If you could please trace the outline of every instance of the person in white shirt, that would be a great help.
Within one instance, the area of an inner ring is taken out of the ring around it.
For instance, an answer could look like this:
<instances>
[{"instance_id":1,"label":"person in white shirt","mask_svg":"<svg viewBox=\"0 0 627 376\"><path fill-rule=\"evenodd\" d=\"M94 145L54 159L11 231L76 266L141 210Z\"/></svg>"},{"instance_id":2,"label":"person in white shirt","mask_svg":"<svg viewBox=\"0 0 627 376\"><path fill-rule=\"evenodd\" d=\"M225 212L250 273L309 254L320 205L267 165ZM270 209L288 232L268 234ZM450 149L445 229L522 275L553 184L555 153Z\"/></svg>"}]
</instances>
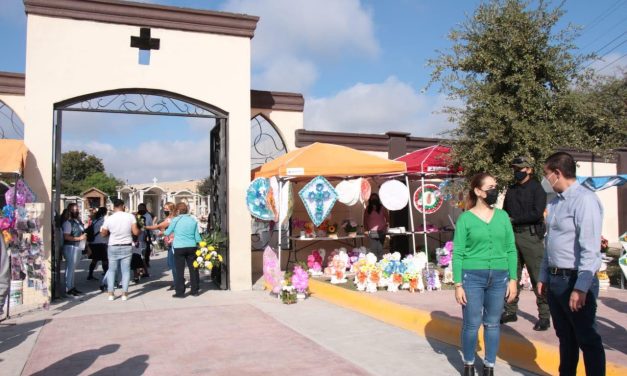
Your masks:
<instances>
[{"instance_id":1,"label":"person in white shirt","mask_svg":"<svg viewBox=\"0 0 627 376\"><path fill-rule=\"evenodd\" d=\"M105 219L100 231L101 235L105 237L109 236L107 254L108 252L109 267L107 280L108 288L108 300L114 300L114 290L115 278L119 264L122 275L122 300L128 300L128 295L127 295L130 278L130 266L132 251L132 235L138 236L140 231L137 225L135 217L131 214L125 212L125 206L123 201L119 199L113 199L114 213Z\"/></svg>"}]
</instances>

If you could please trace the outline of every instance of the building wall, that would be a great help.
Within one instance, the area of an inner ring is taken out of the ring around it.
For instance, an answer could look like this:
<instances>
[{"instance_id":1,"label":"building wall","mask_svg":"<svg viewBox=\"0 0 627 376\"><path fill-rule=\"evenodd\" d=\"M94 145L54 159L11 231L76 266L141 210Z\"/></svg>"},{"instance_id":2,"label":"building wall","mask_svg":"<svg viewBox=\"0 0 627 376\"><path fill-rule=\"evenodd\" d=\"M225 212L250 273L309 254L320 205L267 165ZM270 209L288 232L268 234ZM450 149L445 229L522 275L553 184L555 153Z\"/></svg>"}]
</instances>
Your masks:
<instances>
[{"instance_id":1,"label":"building wall","mask_svg":"<svg viewBox=\"0 0 627 376\"><path fill-rule=\"evenodd\" d=\"M287 148L288 153L296 148L296 131L304 128L303 112L289 111L282 111L269 109L253 108L251 110L251 119L260 114L264 116L275 125Z\"/></svg>"},{"instance_id":2,"label":"building wall","mask_svg":"<svg viewBox=\"0 0 627 376\"><path fill-rule=\"evenodd\" d=\"M25 97L22 95L13 95L0 93L0 100L10 107L20 118L25 124L25 120L26 116L25 109Z\"/></svg>"},{"instance_id":3,"label":"building wall","mask_svg":"<svg viewBox=\"0 0 627 376\"><path fill-rule=\"evenodd\" d=\"M243 198L249 182L249 176L240 172L249 170L250 154L248 144L250 140L250 38L152 28L152 37L161 39L161 50L151 52L151 63L147 66L138 64L138 49L129 47L130 37L139 35L139 27L55 18L28 14L27 30L26 98L25 107L28 111L23 119L26 124L25 143L33 153L27 164L26 179L46 205L46 217L50 219L50 208L52 175L53 111L55 103L75 97L100 91L124 88L141 88L166 90L193 98L215 106L228 113L229 142L228 180L229 188L229 211L231 278L230 285L232 290L243 290L251 288L249 230L240 224L248 222L248 215ZM50 228L45 228L44 240L50 245Z\"/></svg>"}]
</instances>

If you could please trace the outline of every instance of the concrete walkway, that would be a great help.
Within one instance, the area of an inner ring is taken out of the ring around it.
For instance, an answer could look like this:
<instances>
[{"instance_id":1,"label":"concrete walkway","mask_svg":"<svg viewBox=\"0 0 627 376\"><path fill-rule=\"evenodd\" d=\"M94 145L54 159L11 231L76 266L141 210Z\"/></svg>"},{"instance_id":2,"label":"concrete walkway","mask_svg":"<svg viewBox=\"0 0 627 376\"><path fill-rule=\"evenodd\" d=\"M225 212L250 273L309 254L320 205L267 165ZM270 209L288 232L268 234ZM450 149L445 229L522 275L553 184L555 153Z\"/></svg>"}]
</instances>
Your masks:
<instances>
[{"instance_id":1,"label":"concrete walkway","mask_svg":"<svg viewBox=\"0 0 627 376\"><path fill-rule=\"evenodd\" d=\"M55 303L49 311L32 312L10 320L17 325L0 327L0 374L5 375L220 375L267 375L296 373L300 375L388 375L393 374L456 375L462 363L459 352L455 347L433 340L429 340L407 331L315 298L287 307L263 291L227 292L215 290L204 291L199 297L171 298L172 291L166 291L170 276L164 268L165 261L162 254L154 258L151 279L131 287L129 301L109 301L97 290L97 282L86 281L84 269L78 272L79 290L90 291L84 298ZM497 366L499 375L529 375L500 362ZM81 261L80 267L86 268L89 261ZM205 281L200 288L208 288L211 284Z\"/></svg>"}]
</instances>

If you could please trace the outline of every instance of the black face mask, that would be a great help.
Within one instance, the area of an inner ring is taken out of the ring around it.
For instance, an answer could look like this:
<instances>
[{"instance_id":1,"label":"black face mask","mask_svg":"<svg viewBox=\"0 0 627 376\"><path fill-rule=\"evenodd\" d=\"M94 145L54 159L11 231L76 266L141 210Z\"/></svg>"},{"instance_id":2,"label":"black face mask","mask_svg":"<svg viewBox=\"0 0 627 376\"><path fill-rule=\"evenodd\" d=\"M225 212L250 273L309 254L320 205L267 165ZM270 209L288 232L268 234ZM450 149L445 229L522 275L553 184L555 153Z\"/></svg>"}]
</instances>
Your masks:
<instances>
[{"instance_id":1,"label":"black face mask","mask_svg":"<svg viewBox=\"0 0 627 376\"><path fill-rule=\"evenodd\" d=\"M486 202L486 204L491 206L495 204L498 198L498 190L495 188L484 191L487 195L485 199L484 197L484 201Z\"/></svg>"},{"instance_id":2,"label":"black face mask","mask_svg":"<svg viewBox=\"0 0 627 376\"><path fill-rule=\"evenodd\" d=\"M514 177L516 181L520 181L524 180L528 175L527 172L523 171L515 171L514 173Z\"/></svg>"},{"instance_id":3,"label":"black face mask","mask_svg":"<svg viewBox=\"0 0 627 376\"><path fill-rule=\"evenodd\" d=\"M140 210L139 209L138 214L142 215L146 214L147 211L145 210Z\"/></svg>"},{"instance_id":4,"label":"black face mask","mask_svg":"<svg viewBox=\"0 0 627 376\"><path fill-rule=\"evenodd\" d=\"M70 214L72 218L78 218L79 216L79 212L71 212Z\"/></svg>"},{"instance_id":5,"label":"black face mask","mask_svg":"<svg viewBox=\"0 0 627 376\"><path fill-rule=\"evenodd\" d=\"M170 214L170 212L168 211L164 211L164 215L167 216L171 215Z\"/></svg>"}]
</instances>

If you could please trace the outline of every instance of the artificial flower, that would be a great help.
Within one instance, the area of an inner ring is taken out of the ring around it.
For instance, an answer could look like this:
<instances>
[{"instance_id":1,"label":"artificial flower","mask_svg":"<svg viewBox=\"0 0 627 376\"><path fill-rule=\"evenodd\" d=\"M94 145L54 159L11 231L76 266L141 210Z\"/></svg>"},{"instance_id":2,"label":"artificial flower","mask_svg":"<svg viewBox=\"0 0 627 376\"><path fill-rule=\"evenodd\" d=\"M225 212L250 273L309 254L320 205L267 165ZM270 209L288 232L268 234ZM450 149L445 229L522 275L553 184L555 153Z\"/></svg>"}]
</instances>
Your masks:
<instances>
[{"instance_id":1,"label":"artificial flower","mask_svg":"<svg viewBox=\"0 0 627 376\"><path fill-rule=\"evenodd\" d=\"M199 244L200 247L203 248L207 246L207 243L205 241L201 241Z\"/></svg>"},{"instance_id":2,"label":"artificial flower","mask_svg":"<svg viewBox=\"0 0 627 376\"><path fill-rule=\"evenodd\" d=\"M199 265L197 261L194 261L193 264L194 267L197 268L199 267Z\"/></svg>"}]
</instances>

